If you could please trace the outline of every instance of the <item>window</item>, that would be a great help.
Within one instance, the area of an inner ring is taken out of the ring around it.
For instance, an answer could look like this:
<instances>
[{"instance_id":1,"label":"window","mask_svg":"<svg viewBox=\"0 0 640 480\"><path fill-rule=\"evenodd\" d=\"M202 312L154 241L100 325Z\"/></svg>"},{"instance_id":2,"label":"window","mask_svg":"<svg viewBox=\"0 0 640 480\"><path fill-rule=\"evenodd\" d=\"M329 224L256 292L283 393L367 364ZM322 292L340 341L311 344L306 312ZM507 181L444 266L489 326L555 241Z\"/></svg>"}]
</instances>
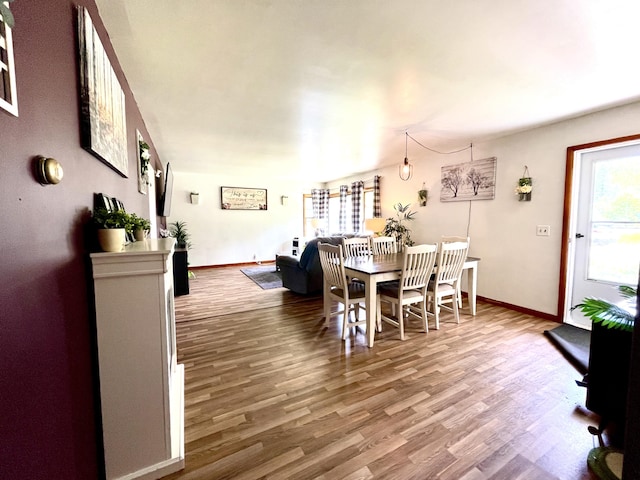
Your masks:
<instances>
[{"instance_id":1,"label":"window","mask_svg":"<svg viewBox=\"0 0 640 480\"><path fill-rule=\"evenodd\" d=\"M6 25L0 15L0 106L12 114L18 117L18 112L16 90L16 84L13 53L11 29Z\"/></svg>"},{"instance_id":2,"label":"window","mask_svg":"<svg viewBox=\"0 0 640 480\"><path fill-rule=\"evenodd\" d=\"M330 193L329 204L328 234L338 233L354 233L352 223L352 214L351 193L347 193L346 208L346 227L344 232L342 232L339 225L340 203L340 198L339 193ZM305 237L311 237L315 235L315 229L312 224L313 217L312 198L310 194L303 194L303 231ZM364 218L373 218L374 198L374 192L373 187L364 188L363 195L363 202L361 215L362 223L360 230L363 230Z\"/></svg>"}]
</instances>

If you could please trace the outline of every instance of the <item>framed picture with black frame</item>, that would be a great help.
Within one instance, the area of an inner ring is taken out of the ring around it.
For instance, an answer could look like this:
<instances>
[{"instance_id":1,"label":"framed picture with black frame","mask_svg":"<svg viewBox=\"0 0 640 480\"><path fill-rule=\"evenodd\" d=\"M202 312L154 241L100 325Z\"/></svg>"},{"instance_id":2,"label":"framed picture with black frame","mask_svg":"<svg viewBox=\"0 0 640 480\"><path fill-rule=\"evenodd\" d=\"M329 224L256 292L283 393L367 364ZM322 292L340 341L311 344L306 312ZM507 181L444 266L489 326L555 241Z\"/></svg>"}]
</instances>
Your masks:
<instances>
[{"instance_id":1,"label":"framed picture with black frame","mask_svg":"<svg viewBox=\"0 0 640 480\"><path fill-rule=\"evenodd\" d=\"M81 124L81 146L124 177L128 177L128 161L125 96L111 63L86 8L78 6L78 19L80 82Z\"/></svg>"}]
</instances>

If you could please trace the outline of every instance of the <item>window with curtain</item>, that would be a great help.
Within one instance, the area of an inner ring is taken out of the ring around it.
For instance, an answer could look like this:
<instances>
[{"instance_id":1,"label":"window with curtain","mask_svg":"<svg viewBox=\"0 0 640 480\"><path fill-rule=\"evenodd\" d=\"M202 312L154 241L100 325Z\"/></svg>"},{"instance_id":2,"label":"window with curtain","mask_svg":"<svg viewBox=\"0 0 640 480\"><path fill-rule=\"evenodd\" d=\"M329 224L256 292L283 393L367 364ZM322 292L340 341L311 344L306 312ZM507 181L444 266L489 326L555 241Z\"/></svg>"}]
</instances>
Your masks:
<instances>
[{"instance_id":1,"label":"window with curtain","mask_svg":"<svg viewBox=\"0 0 640 480\"><path fill-rule=\"evenodd\" d=\"M332 192L329 197L328 228L327 234L342 233L355 233L352 224L352 209L351 196L350 191L347 195L346 200L346 229L340 229L340 197L338 192ZM312 199L311 194L304 194L303 199L303 233L305 237L313 237L315 234L315 230L312 225L313 214ZM363 229L363 223L365 219L374 217L374 191L373 187L366 187L363 192L360 217L362 219L361 232Z\"/></svg>"}]
</instances>

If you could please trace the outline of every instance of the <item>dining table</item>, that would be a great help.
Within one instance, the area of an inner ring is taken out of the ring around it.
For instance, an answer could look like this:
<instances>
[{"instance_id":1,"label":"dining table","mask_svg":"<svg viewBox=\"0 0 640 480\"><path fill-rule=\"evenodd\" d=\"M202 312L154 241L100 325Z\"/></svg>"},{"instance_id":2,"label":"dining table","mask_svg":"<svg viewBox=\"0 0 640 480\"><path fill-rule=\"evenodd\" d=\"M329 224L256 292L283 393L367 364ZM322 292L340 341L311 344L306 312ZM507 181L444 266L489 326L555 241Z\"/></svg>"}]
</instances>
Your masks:
<instances>
[{"instance_id":1,"label":"dining table","mask_svg":"<svg viewBox=\"0 0 640 480\"><path fill-rule=\"evenodd\" d=\"M399 280L403 265L403 253L393 253L392 254L357 256L349 257L344 260L345 272L347 276L360 279L365 284L365 305L366 309L368 346L373 347L375 334L377 305L376 307L377 283L393 280ZM470 315L476 315L476 304L477 270L480 257L467 257L462 270L467 272L468 277L468 299L469 311ZM329 310L330 297L327 293L328 286L325 281L324 286L325 291L324 300L325 312Z\"/></svg>"}]
</instances>

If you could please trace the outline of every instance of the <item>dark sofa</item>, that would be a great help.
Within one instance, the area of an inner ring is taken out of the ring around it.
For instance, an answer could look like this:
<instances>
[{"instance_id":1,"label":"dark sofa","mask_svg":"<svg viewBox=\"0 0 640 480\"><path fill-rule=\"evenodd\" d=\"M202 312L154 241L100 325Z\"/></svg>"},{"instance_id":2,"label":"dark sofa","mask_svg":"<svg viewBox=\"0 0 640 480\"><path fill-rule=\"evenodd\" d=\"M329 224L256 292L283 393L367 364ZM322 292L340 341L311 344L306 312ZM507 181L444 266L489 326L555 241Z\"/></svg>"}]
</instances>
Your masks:
<instances>
[{"instance_id":1,"label":"dark sofa","mask_svg":"<svg viewBox=\"0 0 640 480\"><path fill-rule=\"evenodd\" d=\"M308 242L300 257L284 255L278 255L276 262L276 266L281 272L283 286L294 292L301 294L308 294L321 292L323 288L323 275L318 252L318 243L329 243L333 245L340 245L343 238L352 236L354 235L336 235L334 236L314 238Z\"/></svg>"}]
</instances>

